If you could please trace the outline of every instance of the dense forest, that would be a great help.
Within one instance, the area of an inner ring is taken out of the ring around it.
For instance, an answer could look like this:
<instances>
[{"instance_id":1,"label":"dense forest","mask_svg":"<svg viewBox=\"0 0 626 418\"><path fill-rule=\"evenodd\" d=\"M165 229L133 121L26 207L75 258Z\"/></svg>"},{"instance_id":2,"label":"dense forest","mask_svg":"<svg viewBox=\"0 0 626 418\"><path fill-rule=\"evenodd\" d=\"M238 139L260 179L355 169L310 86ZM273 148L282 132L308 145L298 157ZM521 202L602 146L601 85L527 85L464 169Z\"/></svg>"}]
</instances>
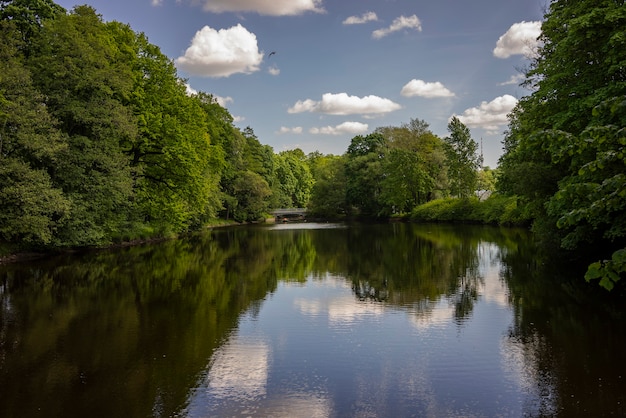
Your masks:
<instances>
[{"instance_id":1,"label":"dense forest","mask_svg":"<svg viewBox=\"0 0 626 418\"><path fill-rule=\"evenodd\" d=\"M432 133L427 122L416 118L400 126L378 127L370 135L354 137L344 155L305 154L299 149L277 153L258 138L251 127L237 129L232 116L209 92L190 94L174 63L144 36L118 21L104 22L93 7L79 6L68 12L50 0L0 0L0 243L11 249L96 246L137 239L167 236L198 229L218 219L246 222L261 220L275 207L307 207L310 214L328 218L347 217L386 218L400 214L415 220L467 220L500 223L529 223L540 240L570 251L582 251L600 261L591 264L586 275L610 289L626 271L626 8L623 0L554 0L545 12L539 49L524 71L530 94L521 99L512 113L498 169L483 167L477 144L467 127L453 116L448 125L448 136L443 139ZM490 199L480 200L478 191L492 191Z\"/></svg>"}]
</instances>

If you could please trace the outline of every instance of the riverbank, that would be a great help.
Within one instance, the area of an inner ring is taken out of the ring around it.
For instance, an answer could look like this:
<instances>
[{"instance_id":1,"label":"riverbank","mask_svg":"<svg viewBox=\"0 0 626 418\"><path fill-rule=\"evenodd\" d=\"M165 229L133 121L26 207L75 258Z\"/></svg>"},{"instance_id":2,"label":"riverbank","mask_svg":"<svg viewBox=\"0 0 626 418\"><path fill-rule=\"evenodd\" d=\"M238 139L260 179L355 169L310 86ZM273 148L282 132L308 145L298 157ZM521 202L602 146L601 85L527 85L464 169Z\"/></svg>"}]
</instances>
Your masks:
<instances>
[{"instance_id":1,"label":"riverbank","mask_svg":"<svg viewBox=\"0 0 626 418\"><path fill-rule=\"evenodd\" d=\"M0 265L34 260L65 253L74 253L86 251L94 251L134 246L144 244L160 242L180 238L183 234L168 236L156 236L117 242L101 246L93 247L50 248L40 249L36 249L28 248L18 245L6 243L0 243ZM219 220L215 220L205 225L202 229L206 230L211 229L230 226L243 225L235 221Z\"/></svg>"}]
</instances>

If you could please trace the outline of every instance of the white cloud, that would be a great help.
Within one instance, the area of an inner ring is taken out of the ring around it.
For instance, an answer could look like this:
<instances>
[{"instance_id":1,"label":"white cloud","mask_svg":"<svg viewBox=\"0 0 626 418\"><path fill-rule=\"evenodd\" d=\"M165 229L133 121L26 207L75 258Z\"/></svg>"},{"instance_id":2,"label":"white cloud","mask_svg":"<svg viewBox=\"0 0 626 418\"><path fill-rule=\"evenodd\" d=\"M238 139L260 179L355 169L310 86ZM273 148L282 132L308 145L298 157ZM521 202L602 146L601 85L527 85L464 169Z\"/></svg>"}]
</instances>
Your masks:
<instances>
[{"instance_id":1,"label":"white cloud","mask_svg":"<svg viewBox=\"0 0 626 418\"><path fill-rule=\"evenodd\" d=\"M218 399L229 396L244 399L249 399L265 395L268 375L270 356L270 348L267 343L237 336L218 348L213 355L207 379L209 389Z\"/></svg>"},{"instance_id":2,"label":"white cloud","mask_svg":"<svg viewBox=\"0 0 626 418\"><path fill-rule=\"evenodd\" d=\"M273 65L268 68L268 72L272 75L276 76L280 74L280 69L274 65Z\"/></svg>"},{"instance_id":3,"label":"white cloud","mask_svg":"<svg viewBox=\"0 0 626 418\"><path fill-rule=\"evenodd\" d=\"M504 95L494 99L490 102L483 101L479 106L467 109L457 118L463 123L469 127L479 127L491 131L496 131L501 127L507 125L508 121L507 115L511 112L517 103L517 99L510 95Z\"/></svg>"},{"instance_id":4,"label":"white cloud","mask_svg":"<svg viewBox=\"0 0 626 418\"><path fill-rule=\"evenodd\" d=\"M213 95L214 98L220 106L225 107L226 107L226 104L230 102L234 102L233 98L229 96L225 97L217 96L218 95Z\"/></svg>"},{"instance_id":5,"label":"white cloud","mask_svg":"<svg viewBox=\"0 0 626 418\"><path fill-rule=\"evenodd\" d=\"M440 82L427 82L420 80L413 79L402 88L401 94L406 97L419 96L427 98L450 97L456 96Z\"/></svg>"},{"instance_id":6,"label":"white cloud","mask_svg":"<svg viewBox=\"0 0 626 418\"><path fill-rule=\"evenodd\" d=\"M233 116L233 121L237 123L238 123L242 122L246 120L246 118L242 116Z\"/></svg>"},{"instance_id":7,"label":"white cloud","mask_svg":"<svg viewBox=\"0 0 626 418\"><path fill-rule=\"evenodd\" d=\"M288 113L295 113L312 112L336 115L365 114L382 114L391 112L400 109L400 105L388 99L372 95L363 97L351 96L345 93L340 93L336 94L330 93L324 93L321 101L316 101L309 99L303 101L299 101L292 107L288 109Z\"/></svg>"},{"instance_id":8,"label":"white cloud","mask_svg":"<svg viewBox=\"0 0 626 418\"><path fill-rule=\"evenodd\" d=\"M394 32L399 31L403 29L414 29L421 32L422 28L421 23L419 19L415 14L409 17L401 16L395 19L389 27L381 29L376 30L372 33L372 37L376 39L382 38Z\"/></svg>"},{"instance_id":9,"label":"white cloud","mask_svg":"<svg viewBox=\"0 0 626 418\"><path fill-rule=\"evenodd\" d=\"M370 21L378 21L378 18L375 12L367 12L360 16L351 16L347 18L342 22L344 25L363 24Z\"/></svg>"},{"instance_id":10,"label":"white cloud","mask_svg":"<svg viewBox=\"0 0 626 418\"><path fill-rule=\"evenodd\" d=\"M151 0L152 7L153 6L158 6L162 5L163 1L164 0Z\"/></svg>"},{"instance_id":11,"label":"white cloud","mask_svg":"<svg viewBox=\"0 0 626 418\"><path fill-rule=\"evenodd\" d=\"M250 32L239 24L228 29L215 30L207 25L196 33L189 47L183 56L176 59L176 63L184 70L195 75L210 77L226 77L238 73L249 73L258 71L264 55L259 52L256 35Z\"/></svg>"},{"instance_id":12,"label":"white cloud","mask_svg":"<svg viewBox=\"0 0 626 418\"><path fill-rule=\"evenodd\" d=\"M523 74L515 74L510 77L510 79L504 82L498 83L499 86L512 85L518 85L525 80L525 75Z\"/></svg>"},{"instance_id":13,"label":"white cloud","mask_svg":"<svg viewBox=\"0 0 626 418\"><path fill-rule=\"evenodd\" d=\"M189 83L185 83L186 93L189 97L190 96L198 94L198 91L192 88Z\"/></svg>"},{"instance_id":14,"label":"white cloud","mask_svg":"<svg viewBox=\"0 0 626 418\"><path fill-rule=\"evenodd\" d=\"M251 12L263 15L277 16L300 15L307 12L324 13L325 11L322 6L322 0L202 0L203 8L206 11L215 13L232 12Z\"/></svg>"},{"instance_id":15,"label":"white cloud","mask_svg":"<svg viewBox=\"0 0 626 418\"><path fill-rule=\"evenodd\" d=\"M357 122L352 122L348 121L334 127L330 126L323 127L319 128L313 128L309 129L309 133L317 135L330 135L353 134L362 134L368 131L368 124Z\"/></svg>"},{"instance_id":16,"label":"white cloud","mask_svg":"<svg viewBox=\"0 0 626 418\"><path fill-rule=\"evenodd\" d=\"M536 55L536 51L539 44L538 38L541 33L541 21L522 22L513 24L498 40L495 48L493 51L493 55L499 58L505 59L513 55L522 55L530 57Z\"/></svg>"},{"instance_id":17,"label":"white cloud","mask_svg":"<svg viewBox=\"0 0 626 418\"><path fill-rule=\"evenodd\" d=\"M281 126L279 131L276 133L281 134L300 134L303 132L303 128L298 126L299 127L292 127L292 128Z\"/></svg>"}]
</instances>

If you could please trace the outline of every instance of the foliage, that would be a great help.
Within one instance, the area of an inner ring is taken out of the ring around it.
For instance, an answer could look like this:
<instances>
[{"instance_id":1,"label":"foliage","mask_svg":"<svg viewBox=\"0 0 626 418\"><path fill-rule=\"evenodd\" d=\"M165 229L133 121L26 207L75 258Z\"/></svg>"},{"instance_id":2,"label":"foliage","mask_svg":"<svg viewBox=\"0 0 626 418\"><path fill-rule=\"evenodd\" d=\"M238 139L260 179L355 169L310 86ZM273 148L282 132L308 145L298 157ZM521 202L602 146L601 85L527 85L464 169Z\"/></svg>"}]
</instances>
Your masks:
<instances>
[{"instance_id":1,"label":"foliage","mask_svg":"<svg viewBox=\"0 0 626 418\"><path fill-rule=\"evenodd\" d=\"M383 209L381 199L381 181L383 177L383 160L386 152L385 139L381 134L373 133L364 137L360 135L353 138L346 152L346 203L355 209L359 215L367 217L378 217Z\"/></svg>"},{"instance_id":2,"label":"foliage","mask_svg":"<svg viewBox=\"0 0 626 418\"><path fill-rule=\"evenodd\" d=\"M310 198L312 186L314 181L304 154L299 148L298 150L284 151L274 157L275 169L274 173L276 186L273 191L277 196L274 200L276 207L284 207L288 208L295 207L306 207Z\"/></svg>"},{"instance_id":3,"label":"foliage","mask_svg":"<svg viewBox=\"0 0 626 418\"><path fill-rule=\"evenodd\" d=\"M469 130L455 115L448 124L449 137L445 138L446 145L445 150L447 158L449 185L451 194L458 197L466 198L473 194L477 187L478 178L477 171L482 164L482 160L477 153L478 145L471 137Z\"/></svg>"},{"instance_id":4,"label":"foliage","mask_svg":"<svg viewBox=\"0 0 626 418\"><path fill-rule=\"evenodd\" d=\"M484 201L477 198L462 199L454 198L449 198L437 199L416 207L411 212L410 217L411 221L418 222L460 222L515 226L524 226L528 224L530 220L517 205L517 198L498 195L493 195Z\"/></svg>"},{"instance_id":5,"label":"foliage","mask_svg":"<svg viewBox=\"0 0 626 418\"><path fill-rule=\"evenodd\" d=\"M238 174L234 182L233 189L233 196L235 200L233 211L233 218L239 222L252 221L259 221L268 209L268 198L272 193L266 181L257 173L248 170Z\"/></svg>"},{"instance_id":6,"label":"foliage","mask_svg":"<svg viewBox=\"0 0 626 418\"><path fill-rule=\"evenodd\" d=\"M251 129L240 132L232 124L234 118L208 93L188 95L184 81L177 76L173 62L143 35L118 22L105 23L92 7L79 6L68 12L48 0L30 1L13 0L0 2L0 152L2 187L0 191L0 240L44 246L78 246L101 245L120 240L153 235L170 235L196 228L216 217L224 205L234 205L241 220L256 217L267 208L267 182L273 177L274 157L272 149L259 143ZM307 189L298 189L293 192L301 202L307 199Z\"/></svg>"},{"instance_id":7,"label":"foliage","mask_svg":"<svg viewBox=\"0 0 626 418\"><path fill-rule=\"evenodd\" d=\"M318 216L332 219L346 215L346 183L345 156L324 155L310 154L308 160L314 180L314 184L311 191L311 197L307 207L310 214L314 216Z\"/></svg>"},{"instance_id":8,"label":"foliage","mask_svg":"<svg viewBox=\"0 0 626 418\"><path fill-rule=\"evenodd\" d=\"M626 9L622 1L605 0L597 1L553 1L542 25L542 45L527 74L526 84L535 90L531 95L521 100L511 116L510 130L505 140L505 153L501 160L500 191L518 194L535 219L534 230L544 239L556 238L562 247L572 250L595 249L605 259L623 247L626 240L626 191L624 148L626 119L626 39L623 29L626 25ZM598 262L591 265L586 278L609 277L619 263ZM609 282L603 279L600 283L607 287ZM617 275L626 273L617 269Z\"/></svg>"},{"instance_id":9,"label":"foliage","mask_svg":"<svg viewBox=\"0 0 626 418\"><path fill-rule=\"evenodd\" d=\"M172 235L200 228L219 217L243 222L258 220L275 207L307 207L312 215L331 217L356 216L383 217L409 212L417 205L450 194L447 172L452 161L446 157L444 142L430 131L427 123L416 118L398 127L378 127L371 135L354 137L344 156L313 154L306 156L300 148L275 154L272 148L261 143L251 127L236 129L232 115L210 93L189 94L185 80L179 77L173 62L142 34L117 21L107 22L90 6L78 6L69 12L49 0L14 0L0 3L0 241L46 247L98 246L120 241Z\"/></svg>"}]
</instances>

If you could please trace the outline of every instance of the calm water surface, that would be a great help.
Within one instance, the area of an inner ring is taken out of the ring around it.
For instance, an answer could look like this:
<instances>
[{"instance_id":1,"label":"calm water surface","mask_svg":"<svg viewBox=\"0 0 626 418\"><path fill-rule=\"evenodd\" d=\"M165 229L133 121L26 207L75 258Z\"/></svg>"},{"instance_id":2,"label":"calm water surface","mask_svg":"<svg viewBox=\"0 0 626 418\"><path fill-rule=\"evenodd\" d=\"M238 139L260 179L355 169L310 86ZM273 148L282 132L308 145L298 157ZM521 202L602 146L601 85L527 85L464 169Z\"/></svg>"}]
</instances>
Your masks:
<instances>
[{"instance_id":1,"label":"calm water surface","mask_svg":"<svg viewBox=\"0 0 626 418\"><path fill-rule=\"evenodd\" d=\"M218 417L245 416L302 417L421 417L626 416L626 328L621 305L596 297L602 294L596 286L572 285L567 267L541 257L526 231L495 228L398 224L370 225L316 224L311 223L219 229L184 239L131 248L63 256L34 262L0 266L0 417Z\"/></svg>"}]
</instances>

